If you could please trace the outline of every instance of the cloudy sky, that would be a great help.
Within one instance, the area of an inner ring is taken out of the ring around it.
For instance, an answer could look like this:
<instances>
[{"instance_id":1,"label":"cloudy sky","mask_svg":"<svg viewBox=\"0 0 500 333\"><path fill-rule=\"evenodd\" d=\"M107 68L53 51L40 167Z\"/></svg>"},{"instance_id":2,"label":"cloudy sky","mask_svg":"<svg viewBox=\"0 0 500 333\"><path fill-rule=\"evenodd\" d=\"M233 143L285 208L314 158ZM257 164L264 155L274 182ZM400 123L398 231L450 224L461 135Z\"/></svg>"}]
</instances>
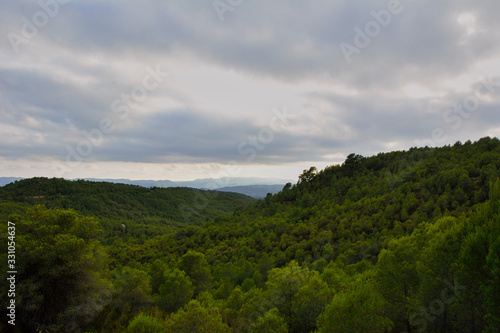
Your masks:
<instances>
[{"instance_id":1,"label":"cloudy sky","mask_svg":"<svg viewBox=\"0 0 500 333\"><path fill-rule=\"evenodd\" d=\"M253 0L177 1L43 0L38 1L1 0L0 8L0 176L32 177L39 176L185 180L220 176L297 178L303 169L340 163L352 152L367 156L417 146L440 146L487 136L500 136L500 1L420 1L416 0L350 1L265 1Z\"/></svg>"}]
</instances>

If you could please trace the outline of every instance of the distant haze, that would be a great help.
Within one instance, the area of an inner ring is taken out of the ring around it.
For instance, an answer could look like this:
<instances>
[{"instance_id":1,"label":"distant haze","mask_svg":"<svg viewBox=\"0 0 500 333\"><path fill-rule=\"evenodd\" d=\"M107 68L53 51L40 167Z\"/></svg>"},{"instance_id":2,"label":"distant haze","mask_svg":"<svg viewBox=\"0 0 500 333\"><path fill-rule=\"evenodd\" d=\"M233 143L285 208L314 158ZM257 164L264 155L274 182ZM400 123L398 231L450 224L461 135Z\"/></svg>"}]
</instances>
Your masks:
<instances>
[{"instance_id":1,"label":"distant haze","mask_svg":"<svg viewBox=\"0 0 500 333\"><path fill-rule=\"evenodd\" d=\"M200 189L218 190L228 192L232 192L241 193L256 198L264 198L268 192L274 194L281 190L285 184L289 182L294 183L290 180L273 178L246 178L242 177L240 178L206 179L200 179L192 181L176 182L168 180L140 180L118 179L100 179L90 178L85 180L92 181L118 183L142 186L143 187L188 187ZM24 178L10 177L0 177L0 187Z\"/></svg>"}]
</instances>

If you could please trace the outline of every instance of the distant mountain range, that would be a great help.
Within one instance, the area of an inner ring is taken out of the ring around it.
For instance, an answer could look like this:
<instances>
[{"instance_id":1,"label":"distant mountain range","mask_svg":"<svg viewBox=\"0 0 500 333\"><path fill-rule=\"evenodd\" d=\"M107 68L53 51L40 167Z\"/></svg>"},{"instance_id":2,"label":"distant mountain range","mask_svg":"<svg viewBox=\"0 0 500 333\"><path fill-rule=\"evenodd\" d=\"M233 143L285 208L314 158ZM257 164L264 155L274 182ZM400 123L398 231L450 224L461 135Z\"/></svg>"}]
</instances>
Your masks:
<instances>
[{"instance_id":1,"label":"distant mountain range","mask_svg":"<svg viewBox=\"0 0 500 333\"><path fill-rule=\"evenodd\" d=\"M153 187L188 187L200 189L216 190L220 191L241 193L256 198L264 198L269 193L275 194L279 192L287 182L294 183L293 180L274 178L244 177L228 177L226 178L212 178L198 179L191 181L178 181L178 182L167 180L141 180L119 179L109 179L83 178L86 180L100 182L120 183L124 184L135 185L148 188ZM0 177L0 186L4 186L7 184L24 179L19 177Z\"/></svg>"},{"instance_id":2,"label":"distant mountain range","mask_svg":"<svg viewBox=\"0 0 500 333\"><path fill-rule=\"evenodd\" d=\"M4 186L15 181L18 181L23 179L25 178L15 177L0 177L0 186Z\"/></svg>"},{"instance_id":3,"label":"distant mountain range","mask_svg":"<svg viewBox=\"0 0 500 333\"><path fill-rule=\"evenodd\" d=\"M243 194L258 199L265 198L268 193L275 194L279 192L283 189L284 185L247 185L245 186L235 186L219 188L218 187L217 191L229 192L233 192Z\"/></svg>"}]
</instances>

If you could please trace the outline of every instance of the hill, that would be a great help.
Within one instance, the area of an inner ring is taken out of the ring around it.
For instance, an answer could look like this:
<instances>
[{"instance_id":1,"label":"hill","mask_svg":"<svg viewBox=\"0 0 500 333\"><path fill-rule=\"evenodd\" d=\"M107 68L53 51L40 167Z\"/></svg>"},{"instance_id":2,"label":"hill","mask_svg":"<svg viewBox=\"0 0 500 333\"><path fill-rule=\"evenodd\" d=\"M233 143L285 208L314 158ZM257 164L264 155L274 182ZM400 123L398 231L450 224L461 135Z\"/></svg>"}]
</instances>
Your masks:
<instances>
[{"instance_id":1,"label":"hill","mask_svg":"<svg viewBox=\"0 0 500 333\"><path fill-rule=\"evenodd\" d=\"M22 180L0 187L0 202L13 202L27 206L44 205L49 208L71 208L87 216L99 217L108 237L121 232L124 224L127 228L127 236L131 233L151 236L164 233L171 227L177 227L189 224L200 224L217 216L231 214L235 208L250 203L253 199L242 194L200 190L189 188L146 188L138 186L103 182L97 182L81 180L75 181L53 178L33 178Z\"/></svg>"},{"instance_id":2,"label":"hill","mask_svg":"<svg viewBox=\"0 0 500 333\"><path fill-rule=\"evenodd\" d=\"M9 184L0 189L0 200L19 202L31 204L43 204L49 207L72 208L86 215L119 219L130 219L146 217L159 217L171 219L178 222L185 222L185 213L195 213L188 222L197 222L196 216L204 216L202 220L231 212L238 206L249 203L252 199L244 195L233 193L223 193L185 188L147 188L130 185L80 180L76 181L70 181L54 178L31 178ZM191 211L187 211L190 206Z\"/></svg>"},{"instance_id":3,"label":"hill","mask_svg":"<svg viewBox=\"0 0 500 333\"><path fill-rule=\"evenodd\" d=\"M243 177L226 177L224 178L212 178L198 179L190 181L151 180L110 179L87 178L83 179L73 179L73 181L81 180L85 180L93 182L101 182L122 184L142 186L147 188L156 187L162 187L166 188L173 187L186 187L207 190L215 190L227 192L233 192L248 195L254 198L264 198L269 193L275 194L280 191L289 180L273 178ZM24 179L16 177L0 177L0 187L10 183Z\"/></svg>"},{"instance_id":4,"label":"hill","mask_svg":"<svg viewBox=\"0 0 500 333\"><path fill-rule=\"evenodd\" d=\"M176 332L204 331L225 332L370 332L430 331L493 332L500 330L500 208L500 140L486 137L476 142L468 142L437 148L414 148L366 157L351 153L343 163L318 171L313 166L303 171L297 184L288 184L278 193L236 209L234 213L203 219L201 214L196 223L186 224L146 237L139 232L127 237L118 233L99 238L90 226L105 223L106 219L92 219L63 210L50 210L36 206L12 215L20 234L38 236L22 238L19 247L19 287L24 296L18 310L31 320L25 327L56 330L60 323L70 323L76 327L103 332L140 331L139 327ZM0 195L13 212L20 201L36 204L40 193L7 186ZM87 261L83 266L66 258L60 248L74 249L72 257ZM47 297L49 290L58 290L57 307ZM120 192L115 199L102 205L119 204ZM37 257L43 259L43 265L33 265ZM71 288L57 287L63 282ZM39 308L52 309L40 313Z\"/></svg>"}]
</instances>

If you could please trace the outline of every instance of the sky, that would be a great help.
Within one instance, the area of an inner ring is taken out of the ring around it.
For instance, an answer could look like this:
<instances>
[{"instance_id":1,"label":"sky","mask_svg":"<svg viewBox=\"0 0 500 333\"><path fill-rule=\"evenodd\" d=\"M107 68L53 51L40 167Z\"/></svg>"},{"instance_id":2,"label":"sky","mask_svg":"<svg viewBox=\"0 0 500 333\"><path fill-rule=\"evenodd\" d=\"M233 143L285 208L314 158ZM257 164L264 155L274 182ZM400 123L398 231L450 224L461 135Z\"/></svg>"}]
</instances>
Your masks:
<instances>
[{"instance_id":1,"label":"sky","mask_svg":"<svg viewBox=\"0 0 500 333\"><path fill-rule=\"evenodd\" d=\"M369 1L279 0L142 1L120 0L1 0L0 8L0 176L17 177L113 178L188 180L199 178L238 177L271 177L295 180L304 169L342 163L351 152L365 156L413 147L440 146L500 135L500 0L471 1L451 0L436 1L400 0Z\"/></svg>"}]
</instances>

